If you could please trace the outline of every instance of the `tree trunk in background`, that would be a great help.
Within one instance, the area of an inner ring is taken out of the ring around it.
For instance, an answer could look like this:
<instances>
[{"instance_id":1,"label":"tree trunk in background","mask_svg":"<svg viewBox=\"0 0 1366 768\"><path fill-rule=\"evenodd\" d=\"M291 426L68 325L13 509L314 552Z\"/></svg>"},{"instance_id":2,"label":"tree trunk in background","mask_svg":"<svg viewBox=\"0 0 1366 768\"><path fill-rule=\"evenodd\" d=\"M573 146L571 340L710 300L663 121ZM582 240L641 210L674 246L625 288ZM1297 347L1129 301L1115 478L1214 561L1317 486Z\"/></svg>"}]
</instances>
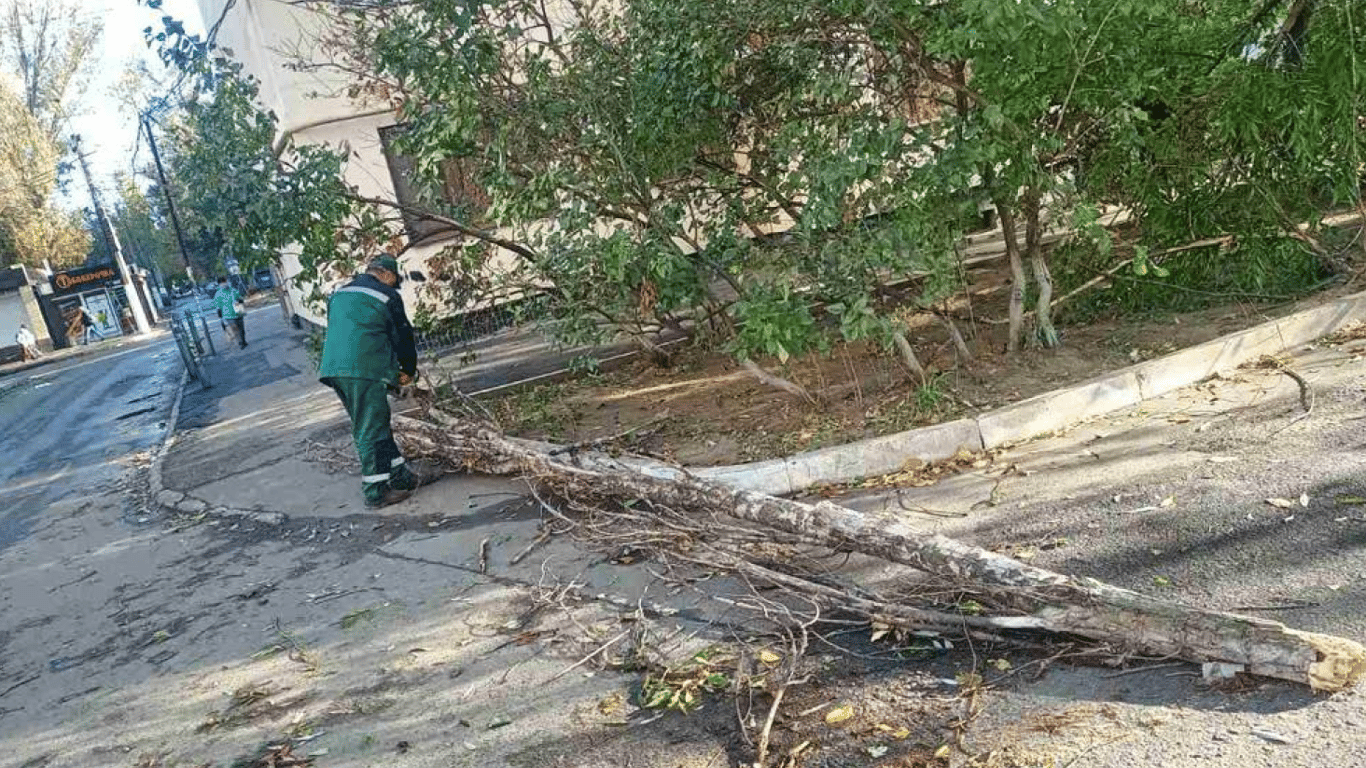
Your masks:
<instances>
[{"instance_id":1,"label":"tree trunk in background","mask_svg":"<svg viewBox=\"0 0 1366 768\"><path fill-rule=\"evenodd\" d=\"M901 330L895 330L893 334L893 340L904 363L918 379L917 385L925 385L927 378L927 371L918 359L911 344Z\"/></svg>"},{"instance_id":2,"label":"tree trunk in background","mask_svg":"<svg viewBox=\"0 0 1366 768\"><path fill-rule=\"evenodd\" d=\"M1012 278L1009 307L1009 318L1007 352L1012 353L1019 351L1022 336L1025 291L1027 280L1021 257L1016 229L1016 223L1013 211L1003 198L999 198L994 201L1002 230L1005 247Z\"/></svg>"},{"instance_id":3,"label":"tree trunk in background","mask_svg":"<svg viewBox=\"0 0 1366 768\"><path fill-rule=\"evenodd\" d=\"M1091 580L1058 574L941 536L919 533L895 516L864 514L827 501L811 504L728 488L662 464L628 464L605 455L582 452L552 454L540 446L510 438L494 430L441 415L444 426L396 416L393 424L408 453L435 457L461 469L524 476L565 498L623 503L638 502L699 514L729 515L838 550L859 552L926 572L1012 615L967 615L907 606L894 618L904 624L946 630L956 626L995 631L1037 631L1090 638L1134 652L1172 656L1194 662L1219 662L1243 665L1249 673L1307 684L1316 690L1339 690L1352 686L1366 671L1366 648L1350 640L1289 629L1277 622L1184 606Z\"/></svg>"},{"instance_id":4,"label":"tree trunk in background","mask_svg":"<svg viewBox=\"0 0 1366 768\"><path fill-rule=\"evenodd\" d=\"M1032 187L1025 192L1022 201L1022 211L1026 218L1025 252L1030 261L1034 279L1039 288L1035 312L1039 340L1045 348L1052 348L1060 345L1060 340L1051 318L1051 307L1054 285L1042 246L1041 199L1038 189Z\"/></svg>"},{"instance_id":5,"label":"tree trunk in background","mask_svg":"<svg viewBox=\"0 0 1366 768\"><path fill-rule=\"evenodd\" d=\"M945 313L936 315L949 334L952 343L961 363L970 363L973 358L972 352L952 317Z\"/></svg>"},{"instance_id":6,"label":"tree trunk in background","mask_svg":"<svg viewBox=\"0 0 1366 768\"><path fill-rule=\"evenodd\" d=\"M740 361L745 370L758 381L794 395L800 396L814 405L816 401L809 391L800 385L787 379L777 376L765 370L751 360L745 359Z\"/></svg>"}]
</instances>

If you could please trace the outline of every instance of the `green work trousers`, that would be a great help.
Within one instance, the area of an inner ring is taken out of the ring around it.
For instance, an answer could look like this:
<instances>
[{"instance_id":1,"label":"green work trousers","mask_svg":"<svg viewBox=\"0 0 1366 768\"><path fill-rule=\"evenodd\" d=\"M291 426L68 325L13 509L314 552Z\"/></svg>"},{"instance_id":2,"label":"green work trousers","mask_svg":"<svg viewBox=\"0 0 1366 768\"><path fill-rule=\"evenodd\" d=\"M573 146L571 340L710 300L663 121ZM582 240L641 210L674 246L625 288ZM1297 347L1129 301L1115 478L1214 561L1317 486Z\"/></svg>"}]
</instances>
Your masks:
<instances>
[{"instance_id":1,"label":"green work trousers","mask_svg":"<svg viewBox=\"0 0 1366 768\"><path fill-rule=\"evenodd\" d=\"M417 487L416 478L408 468L392 434L390 409L387 397L387 388L384 382L359 378L330 377L326 381L337 393L351 421L354 441L361 465L362 491L367 501L376 502L390 489L411 490Z\"/></svg>"}]
</instances>

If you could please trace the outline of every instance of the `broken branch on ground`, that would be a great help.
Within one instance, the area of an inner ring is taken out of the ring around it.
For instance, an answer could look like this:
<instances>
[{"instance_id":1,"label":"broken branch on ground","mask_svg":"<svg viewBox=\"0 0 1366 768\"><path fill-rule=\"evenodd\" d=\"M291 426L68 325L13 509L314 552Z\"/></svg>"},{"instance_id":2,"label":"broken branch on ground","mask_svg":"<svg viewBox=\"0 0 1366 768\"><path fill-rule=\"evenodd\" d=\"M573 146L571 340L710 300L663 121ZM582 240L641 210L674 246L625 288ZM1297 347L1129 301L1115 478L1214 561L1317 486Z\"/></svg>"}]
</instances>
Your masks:
<instances>
[{"instance_id":1,"label":"broken branch on ground","mask_svg":"<svg viewBox=\"0 0 1366 768\"><path fill-rule=\"evenodd\" d=\"M1366 672L1366 647L1348 639L1290 629L1278 622L1177 604L1089 579L1055 573L939 535L922 534L891 514L865 514L825 500L810 504L732 488L695 477L683 469L656 462L626 460L584 452L553 457L543 445L509 437L485 425L445 416L441 425L396 416L395 429L410 452L436 458L463 470L521 476L577 509L607 510L638 523L671 522L652 531L647 544L662 550L722 559L716 565L787 586L808 599L849 608L851 596L860 600L854 610L884 622L908 628L946 632L973 630L997 635L1036 634L1090 638L1131 652L1164 655L1197 663L1214 661L1242 665L1249 674L1293 681L1322 691L1352 687ZM851 551L915 569L939 581L952 584L985 608L979 613L955 613L943 606L893 603L885 599L857 596L814 579L787 574L758 562L751 550L762 551L764 534L769 533L838 551ZM725 549L716 542L727 536L740 543ZM700 522L709 535L694 535Z\"/></svg>"}]
</instances>

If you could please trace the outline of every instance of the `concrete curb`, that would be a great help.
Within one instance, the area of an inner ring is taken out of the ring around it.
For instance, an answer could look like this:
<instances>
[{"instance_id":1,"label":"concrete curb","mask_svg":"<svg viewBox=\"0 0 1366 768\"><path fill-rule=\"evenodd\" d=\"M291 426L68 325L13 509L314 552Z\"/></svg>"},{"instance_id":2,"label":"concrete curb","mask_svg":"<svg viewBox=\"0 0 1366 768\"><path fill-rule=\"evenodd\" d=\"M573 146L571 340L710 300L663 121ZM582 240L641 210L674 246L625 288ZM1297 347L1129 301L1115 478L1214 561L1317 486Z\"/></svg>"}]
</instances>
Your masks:
<instances>
[{"instance_id":1,"label":"concrete curb","mask_svg":"<svg viewBox=\"0 0 1366 768\"><path fill-rule=\"evenodd\" d=\"M791 495L820 485L839 484L898 471L910 459L929 461L947 459L963 448L977 452L1031 439L1184 387L1257 358L1299 346L1366 319L1366 291L1249 328L1156 359L1128 367L972 417L776 459L737 465L682 469L696 477L717 481L738 489L777 495ZM236 516L277 526L289 519L282 513L215 507L204 500L164 487L161 468L175 441L175 425L188 375L183 378L172 413L167 438L153 463L150 483L154 500L165 509L178 513ZM651 472L673 473L680 469L642 460L625 462ZM536 443L537 447L553 449L553 445Z\"/></svg>"},{"instance_id":2,"label":"concrete curb","mask_svg":"<svg viewBox=\"0 0 1366 768\"><path fill-rule=\"evenodd\" d=\"M176 439L176 427L186 385L189 378L188 370L183 370L181 377L167 422L166 435L153 460L149 472L149 479L148 483L150 494L154 501L163 506L161 499L162 495L165 491L162 472L165 459Z\"/></svg>"},{"instance_id":3,"label":"concrete curb","mask_svg":"<svg viewBox=\"0 0 1366 768\"><path fill-rule=\"evenodd\" d=\"M166 435L149 469L148 484L149 498L167 514L193 514L206 513L219 517L240 517L272 525L284 524L288 517L282 513L215 507L205 500L165 487L163 475L164 463L177 439L176 427L189 375L187 369L182 374L168 419Z\"/></svg>"},{"instance_id":4,"label":"concrete curb","mask_svg":"<svg viewBox=\"0 0 1366 768\"><path fill-rule=\"evenodd\" d=\"M1366 318L1366 291L1249 328L1146 362L1134 365L969 418L776 459L746 464L692 469L693 474L738 488L775 495L791 495L824 484L839 484L897 471L911 458L929 461L950 458L961 448L977 451L1024 441L1171 392L1265 355L1306 344Z\"/></svg>"}]
</instances>

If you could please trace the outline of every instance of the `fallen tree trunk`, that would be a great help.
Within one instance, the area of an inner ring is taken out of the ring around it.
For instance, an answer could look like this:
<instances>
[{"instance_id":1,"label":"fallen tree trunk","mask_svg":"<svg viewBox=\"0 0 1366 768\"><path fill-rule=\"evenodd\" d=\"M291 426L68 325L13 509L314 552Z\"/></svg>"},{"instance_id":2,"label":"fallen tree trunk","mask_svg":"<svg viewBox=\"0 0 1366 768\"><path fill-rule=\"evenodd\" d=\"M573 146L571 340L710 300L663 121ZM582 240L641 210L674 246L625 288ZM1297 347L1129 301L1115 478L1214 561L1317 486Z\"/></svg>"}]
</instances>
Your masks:
<instances>
[{"instance_id":1,"label":"fallen tree trunk","mask_svg":"<svg viewBox=\"0 0 1366 768\"><path fill-rule=\"evenodd\" d=\"M1023 630L1075 635L1136 651L1194 661L1242 664L1248 673L1306 684L1316 690L1331 691L1352 687L1366 671L1366 648L1351 640L1290 629L1277 622L1184 606L1091 580L1054 573L943 536L920 534L894 517L864 514L826 501L811 504L729 488L666 465L643 463L630 465L608 456L580 452L554 455L537 444L508 437L493 429L447 418L442 425L396 416L393 425L410 453L434 457L468 470L525 476L564 498L608 498L623 502L638 500L669 509L725 514L835 549L851 550L910 567L954 583L1015 615L973 616L908 607L896 618L900 623L938 628L971 627L986 631Z\"/></svg>"}]
</instances>

